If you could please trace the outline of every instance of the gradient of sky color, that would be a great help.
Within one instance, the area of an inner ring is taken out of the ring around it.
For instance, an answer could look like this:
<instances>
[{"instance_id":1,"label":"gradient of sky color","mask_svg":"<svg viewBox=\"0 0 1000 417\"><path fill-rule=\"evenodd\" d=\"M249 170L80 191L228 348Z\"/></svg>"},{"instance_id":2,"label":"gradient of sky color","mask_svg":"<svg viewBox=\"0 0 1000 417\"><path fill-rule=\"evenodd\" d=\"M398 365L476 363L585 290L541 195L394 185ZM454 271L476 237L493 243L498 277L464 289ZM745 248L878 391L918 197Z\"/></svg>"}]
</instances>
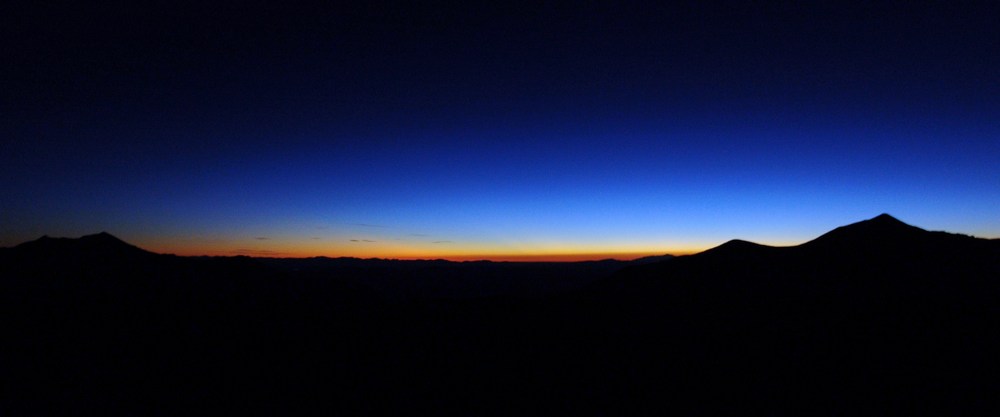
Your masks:
<instances>
[{"instance_id":1,"label":"gradient of sky color","mask_svg":"<svg viewBox=\"0 0 1000 417\"><path fill-rule=\"evenodd\" d=\"M799 244L832 228L887 212L920 227L995 238L1000 236L1000 40L998 4L750 5L739 2L672 3L653 9L613 4L413 6L367 2L337 7L261 2L182 4L153 2L142 6L94 7L82 3L22 5L0 29L9 64L4 66L0 134L0 247L42 236L72 236L105 231L150 250L188 255L327 256L471 259L579 259L693 252L736 238L774 245Z\"/></svg>"}]
</instances>

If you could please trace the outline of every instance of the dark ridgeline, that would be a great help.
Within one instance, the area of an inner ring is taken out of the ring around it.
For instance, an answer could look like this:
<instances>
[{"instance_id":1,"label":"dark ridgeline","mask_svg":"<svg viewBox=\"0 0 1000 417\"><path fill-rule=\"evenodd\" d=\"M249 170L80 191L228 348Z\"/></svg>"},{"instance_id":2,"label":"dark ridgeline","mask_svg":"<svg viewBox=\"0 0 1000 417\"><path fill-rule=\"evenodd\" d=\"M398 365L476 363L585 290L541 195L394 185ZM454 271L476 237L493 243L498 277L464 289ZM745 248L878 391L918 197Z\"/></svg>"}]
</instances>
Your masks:
<instances>
[{"instance_id":1,"label":"dark ridgeline","mask_svg":"<svg viewBox=\"0 0 1000 417\"><path fill-rule=\"evenodd\" d=\"M0 415L92 414L133 415L224 414L373 414L380 413L488 415L660 415L666 412L708 415L910 415L945 409L949 415L985 414L995 406L997 354L1000 349L1000 241L923 230L884 215L832 231L800 246L777 248L736 240L696 255L634 263L610 261L560 264L329 259L188 258L148 253L104 233L72 240L44 238L0 251L4 345L1 365L5 383Z\"/></svg>"}]
</instances>

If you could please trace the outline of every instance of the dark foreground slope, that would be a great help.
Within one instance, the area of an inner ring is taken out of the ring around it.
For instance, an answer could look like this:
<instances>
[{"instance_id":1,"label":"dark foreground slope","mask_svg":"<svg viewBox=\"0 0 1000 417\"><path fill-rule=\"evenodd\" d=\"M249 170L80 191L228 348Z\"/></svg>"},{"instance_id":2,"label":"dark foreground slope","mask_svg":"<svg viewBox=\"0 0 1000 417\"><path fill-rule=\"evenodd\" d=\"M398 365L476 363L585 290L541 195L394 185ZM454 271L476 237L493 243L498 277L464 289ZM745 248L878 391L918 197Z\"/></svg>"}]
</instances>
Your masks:
<instances>
[{"instance_id":1,"label":"dark foreground slope","mask_svg":"<svg viewBox=\"0 0 1000 417\"><path fill-rule=\"evenodd\" d=\"M655 415L672 412L688 415L868 415L927 414L944 408L952 415L989 414L997 391L995 353L999 350L1000 242L922 230L884 216L840 228L798 247L774 248L736 240L703 253L625 269L583 290L565 285L568 274L598 275L570 267L552 276L529 268L531 279L553 278L561 292L531 292L532 296L398 297L357 283L383 274L382 286L401 281L392 271L418 279L433 279L436 270L452 278L518 279L525 270L445 263L419 273L398 266L350 269L319 259L320 266L241 258L183 258L150 254L105 235L95 249L65 246L77 241L36 242L0 251L5 344L3 357L4 391L0 412L5 415L82 414L88 412L141 415L214 414L371 414L380 413L488 415ZM440 290L440 285L416 284L408 288Z\"/></svg>"},{"instance_id":2,"label":"dark foreground slope","mask_svg":"<svg viewBox=\"0 0 1000 417\"><path fill-rule=\"evenodd\" d=\"M616 303L646 310L656 324L678 329L675 319L683 318L697 329L682 329L686 337L699 337L700 341L690 346L702 362L698 372L706 390L720 389L718 402L733 400L737 404L781 404L792 408L792 414L822 411L832 413L914 414L943 409L962 414L995 410L997 360L993 353L1000 347L1000 280L1000 241L923 230L884 215L837 229L796 247L770 247L735 240L705 252L666 263L628 269L602 287Z\"/></svg>"}]
</instances>

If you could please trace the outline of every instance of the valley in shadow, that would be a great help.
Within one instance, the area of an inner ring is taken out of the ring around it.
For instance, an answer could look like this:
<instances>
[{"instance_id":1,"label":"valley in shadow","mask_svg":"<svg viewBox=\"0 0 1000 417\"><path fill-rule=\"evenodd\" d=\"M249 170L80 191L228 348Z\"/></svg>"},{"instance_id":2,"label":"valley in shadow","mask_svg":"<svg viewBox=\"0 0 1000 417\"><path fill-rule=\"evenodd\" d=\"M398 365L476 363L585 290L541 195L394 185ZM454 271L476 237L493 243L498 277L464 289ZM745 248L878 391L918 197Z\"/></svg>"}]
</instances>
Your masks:
<instances>
[{"instance_id":1,"label":"valley in shadow","mask_svg":"<svg viewBox=\"0 0 1000 417\"><path fill-rule=\"evenodd\" d=\"M771 247L735 240L696 255L624 261L534 263L364 260L347 258L178 257L147 252L105 233L74 239L44 238L0 250L0 300L5 340L2 363L5 385L0 411L4 415L352 414L567 415L708 415L923 414L935 409L964 416L994 409L1000 321L1000 241L921 229L884 215L833 230L809 242L794 247Z\"/></svg>"}]
</instances>

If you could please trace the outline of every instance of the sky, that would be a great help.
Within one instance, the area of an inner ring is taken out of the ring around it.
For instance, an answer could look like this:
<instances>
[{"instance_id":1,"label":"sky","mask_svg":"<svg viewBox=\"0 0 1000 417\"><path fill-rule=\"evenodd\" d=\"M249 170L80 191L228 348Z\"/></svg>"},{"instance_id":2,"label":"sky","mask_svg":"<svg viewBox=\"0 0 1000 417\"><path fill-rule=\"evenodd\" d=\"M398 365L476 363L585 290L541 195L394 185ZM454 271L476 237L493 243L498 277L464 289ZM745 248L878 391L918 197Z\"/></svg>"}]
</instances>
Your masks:
<instances>
[{"instance_id":1,"label":"sky","mask_svg":"<svg viewBox=\"0 0 1000 417\"><path fill-rule=\"evenodd\" d=\"M325 5L291 2L170 2L90 5L85 2L7 5L0 31L6 63L0 67L0 247L46 236L75 236L106 231L147 250L184 255L323 256L522 260L626 259L644 255L693 253L736 238L774 245L800 244L833 228L887 212L917 227L1000 238L1000 24L1000 3L910 2L887 3L663 2L656 7L595 2L522 4L333 2Z\"/></svg>"}]
</instances>

